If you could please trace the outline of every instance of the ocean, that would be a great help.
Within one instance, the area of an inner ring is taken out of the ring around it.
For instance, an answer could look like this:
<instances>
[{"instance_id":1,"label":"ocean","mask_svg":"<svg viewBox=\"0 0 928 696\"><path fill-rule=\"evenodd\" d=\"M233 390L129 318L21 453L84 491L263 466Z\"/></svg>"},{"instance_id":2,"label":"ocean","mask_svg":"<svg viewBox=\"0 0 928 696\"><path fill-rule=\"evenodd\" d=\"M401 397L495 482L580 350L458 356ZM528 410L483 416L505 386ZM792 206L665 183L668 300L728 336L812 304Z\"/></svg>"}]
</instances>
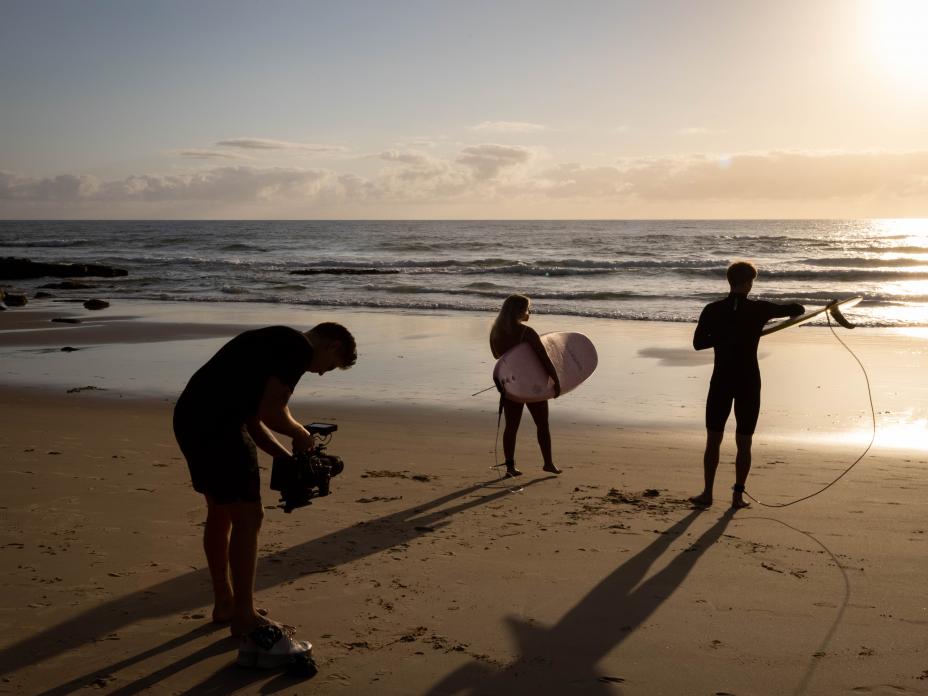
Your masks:
<instances>
[{"instance_id":1,"label":"ocean","mask_svg":"<svg viewBox=\"0 0 928 696\"><path fill-rule=\"evenodd\" d=\"M706 303L727 293L724 269L734 260L751 259L760 269L753 297L819 306L834 298L863 295L865 300L853 310L852 321L865 326L928 326L928 220L913 220L777 221L0 221L0 255L43 261L104 263L128 269L128 277L89 280L95 297L200 302L246 302L343 307L391 308L397 310L496 311L505 297L514 292L529 294L538 313L650 321L693 322ZM31 294L54 279L0 282ZM58 297L84 297L86 290L51 290Z\"/></svg>"}]
</instances>

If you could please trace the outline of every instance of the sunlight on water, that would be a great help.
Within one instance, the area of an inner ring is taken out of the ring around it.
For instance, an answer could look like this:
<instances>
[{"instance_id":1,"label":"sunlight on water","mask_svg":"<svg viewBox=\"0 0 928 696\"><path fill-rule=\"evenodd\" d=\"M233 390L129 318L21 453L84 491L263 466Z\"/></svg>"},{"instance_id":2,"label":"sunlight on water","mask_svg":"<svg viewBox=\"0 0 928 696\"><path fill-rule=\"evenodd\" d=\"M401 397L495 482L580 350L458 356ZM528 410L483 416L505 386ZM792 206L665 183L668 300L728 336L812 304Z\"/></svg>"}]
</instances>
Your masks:
<instances>
[{"instance_id":1,"label":"sunlight on water","mask_svg":"<svg viewBox=\"0 0 928 696\"><path fill-rule=\"evenodd\" d=\"M913 241L928 242L928 219L924 218L900 218L898 219L887 219L873 220L870 224L872 232L877 236L886 237L899 235L911 238Z\"/></svg>"},{"instance_id":2,"label":"sunlight on water","mask_svg":"<svg viewBox=\"0 0 928 696\"><path fill-rule=\"evenodd\" d=\"M889 449L893 450L928 451L928 418L920 417L908 418L906 414L895 414L892 420L878 420L875 440L871 454L878 450ZM851 449L859 448L862 453L872 434L871 424L867 423L848 431L820 434L787 434L786 439L793 437L831 445L846 446Z\"/></svg>"},{"instance_id":3,"label":"sunlight on water","mask_svg":"<svg viewBox=\"0 0 928 696\"><path fill-rule=\"evenodd\" d=\"M894 448L910 450L928 450L928 418L917 418L912 420L903 420L886 423L879 423L877 429L876 446L886 448Z\"/></svg>"}]
</instances>

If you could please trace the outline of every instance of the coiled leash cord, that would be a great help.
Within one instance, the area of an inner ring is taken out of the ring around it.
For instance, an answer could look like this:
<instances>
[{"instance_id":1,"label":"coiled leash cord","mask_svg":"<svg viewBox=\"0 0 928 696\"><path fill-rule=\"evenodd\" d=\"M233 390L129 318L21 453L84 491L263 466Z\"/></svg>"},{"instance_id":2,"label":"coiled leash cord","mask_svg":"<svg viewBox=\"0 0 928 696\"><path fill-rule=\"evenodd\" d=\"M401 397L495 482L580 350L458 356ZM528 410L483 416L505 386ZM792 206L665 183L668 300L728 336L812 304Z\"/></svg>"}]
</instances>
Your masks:
<instances>
[{"instance_id":1,"label":"coiled leash cord","mask_svg":"<svg viewBox=\"0 0 928 696\"><path fill-rule=\"evenodd\" d=\"M876 418L872 395L871 387L868 374L863 364L858 357L847 345L834 330L829 313L825 312L829 328L836 339L855 360L861 369L865 380L871 412L872 426L872 433L869 443L861 455L836 478L818 491L790 502L775 504L765 503L757 499L745 490L744 494L753 501L764 507L775 508L787 507L814 497L828 489L848 473L867 455L874 443L876 434Z\"/></svg>"}]
</instances>

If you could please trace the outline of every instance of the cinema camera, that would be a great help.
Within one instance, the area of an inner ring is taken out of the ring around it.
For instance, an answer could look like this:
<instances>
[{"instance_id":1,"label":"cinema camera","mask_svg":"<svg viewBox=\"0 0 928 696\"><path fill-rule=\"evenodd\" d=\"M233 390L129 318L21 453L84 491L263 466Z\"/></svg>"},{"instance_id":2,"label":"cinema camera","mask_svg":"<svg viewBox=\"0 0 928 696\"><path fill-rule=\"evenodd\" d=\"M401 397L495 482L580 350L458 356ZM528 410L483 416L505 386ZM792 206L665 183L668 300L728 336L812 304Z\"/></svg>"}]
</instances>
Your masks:
<instances>
[{"instance_id":1,"label":"cinema camera","mask_svg":"<svg viewBox=\"0 0 928 696\"><path fill-rule=\"evenodd\" d=\"M336 424L313 423L304 426L312 435L321 437L322 441L309 451L299 452L289 456L276 457L273 462L271 477L270 488L280 493L280 506L287 514L296 508L310 505L313 497L329 495L331 478L343 472L344 464L340 457L326 453L326 447L337 428Z\"/></svg>"}]
</instances>

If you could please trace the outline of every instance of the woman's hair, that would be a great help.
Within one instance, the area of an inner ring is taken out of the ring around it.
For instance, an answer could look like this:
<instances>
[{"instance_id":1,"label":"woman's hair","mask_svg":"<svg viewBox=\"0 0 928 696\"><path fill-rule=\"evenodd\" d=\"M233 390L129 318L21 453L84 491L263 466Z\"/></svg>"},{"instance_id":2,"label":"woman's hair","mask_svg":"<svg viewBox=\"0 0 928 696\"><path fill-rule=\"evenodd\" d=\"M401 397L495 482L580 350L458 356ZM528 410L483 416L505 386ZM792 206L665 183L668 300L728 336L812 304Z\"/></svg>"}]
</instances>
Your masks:
<instances>
[{"instance_id":1,"label":"woman's hair","mask_svg":"<svg viewBox=\"0 0 928 696\"><path fill-rule=\"evenodd\" d=\"M520 321L530 306L530 300L526 295L514 294L506 298L491 329L490 340L493 346L505 337L512 336L520 325Z\"/></svg>"}]
</instances>

